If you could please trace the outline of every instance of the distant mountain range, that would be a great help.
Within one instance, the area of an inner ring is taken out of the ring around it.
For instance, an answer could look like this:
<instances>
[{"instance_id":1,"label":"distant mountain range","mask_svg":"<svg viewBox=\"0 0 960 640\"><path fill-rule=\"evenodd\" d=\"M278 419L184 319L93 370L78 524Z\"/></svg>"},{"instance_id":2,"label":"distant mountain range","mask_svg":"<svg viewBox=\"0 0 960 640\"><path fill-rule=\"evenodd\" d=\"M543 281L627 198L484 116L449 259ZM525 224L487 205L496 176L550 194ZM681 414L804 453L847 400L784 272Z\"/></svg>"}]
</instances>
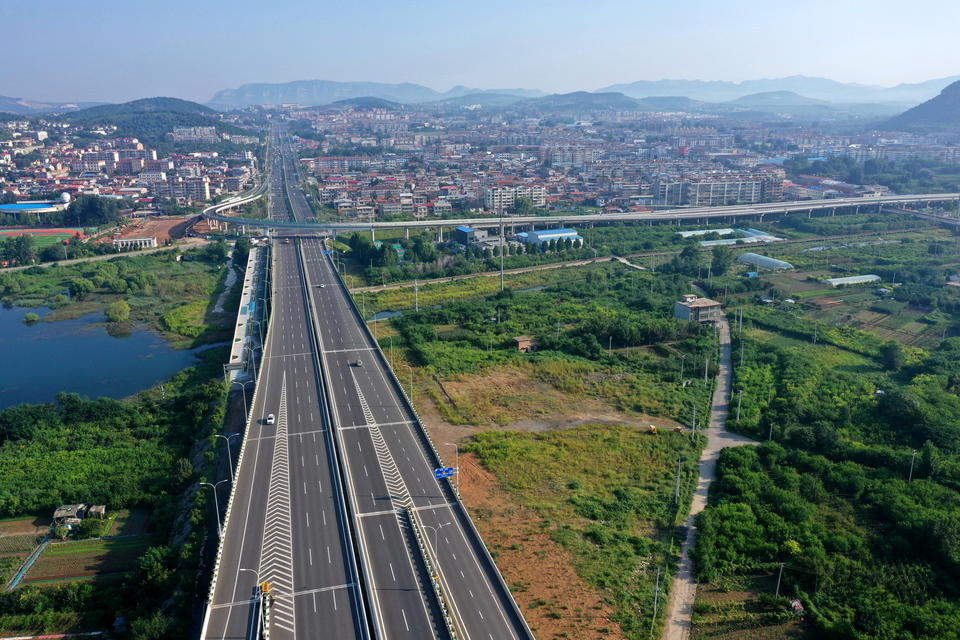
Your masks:
<instances>
[{"instance_id":1,"label":"distant mountain range","mask_svg":"<svg viewBox=\"0 0 960 640\"><path fill-rule=\"evenodd\" d=\"M927 132L934 132L950 128L960 129L960 81L951 84L943 89L939 95L889 120L882 125L884 129L900 131Z\"/></svg>"},{"instance_id":2,"label":"distant mountain range","mask_svg":"<svg viewBox=\"0 0 960 640\"><path fill-rule=\"evenodd\" d=\"M96 105L105 104L96 102L63 103L53 102L43 102L20 98L4 96L0 96L0 112L11 113L21 115L31 116L58 111L73 111Z\"/></svg>"},{"instance_id":3,"label":"distant mountain range","mask_svg":"<svg viewBox=\"0 0 960 640\"><path fill-rule=\"evenodd\" d=\"M818 77L793 76L783 78L750 80L741 82L686 80L639 81L630 83L613 85L597 90L601 92L621 92L630 97L639 98L655 96L684 96L698 100L712 102L727 102L747 95L771 92L790 91L810 98L837 103L888 103L915 104L931 98L948 85L960 79L960 76L934 79L918 83L907 83L888 88L884 87L851 83L845 83Z\"/></svg>"},{"instance_id":4,"label":"distant mountain range","mask_svg":"<svg viewBox=\"0 0 960 640\"><path fill-rule=\"evenodd\" d=\"M762 92L740 97L730 101L729 104L733 105L755 107L759 106L770 107L820 106L830 104L826 101L807 97L796 93L792 91L781 90L779 91L772 91Z\"/></svg>"},{"instance_id":5,"label":"distant mountain range","mask_svg":"<svg viewBox=\"0 0 960 640\"><path fill-rule=\"evenodd\" d=\"M221 90L214 95L208 104L218 107L237 107L261 104L276 104L293 103L308 106L319 106L342 100L365 97L374 97L401 103L421 103L461 97L466 95L489 93L514 95L522 97L538 97L546 94L542 91L526 89L485 90L458 86L442 93L421 85L410 83L395 84L374 82L342 82L322 80L306 80L274 84L260 83L244 85L237 89Z\"/></svg>"},{"instance_id":6,"label":"distant mountain range","mask_svg":"<svg viewBox=\"0 0 960 640\"><path fill-rule=\"evenodd\" d=\"M734 101L746 96L790 92L809 99L843 104L860 103L898 104L905 107L930 99L952 82L960 80L960 76L934 79L918 83L906 83L891 87L884 87L853 83L845 83L818 77L793 76L784 78L751 80L740 82L689 80L640 81L614 85L596 90L591 93L621 93L630 98L667 97L684 97L697 101L718 103ZM340 100L364 97L375 97L406 104L433 102L486 94L532 98L546 97L547 93L534 89L478 89L459 85L445 92L439 92L425 86L411 83L345 82L322 80L306 80L283 83L256 83L217 92L208 104L220 108L231 108L260 104L294 103L309 106L320 106Z\"/></svg>"}]
</instances>

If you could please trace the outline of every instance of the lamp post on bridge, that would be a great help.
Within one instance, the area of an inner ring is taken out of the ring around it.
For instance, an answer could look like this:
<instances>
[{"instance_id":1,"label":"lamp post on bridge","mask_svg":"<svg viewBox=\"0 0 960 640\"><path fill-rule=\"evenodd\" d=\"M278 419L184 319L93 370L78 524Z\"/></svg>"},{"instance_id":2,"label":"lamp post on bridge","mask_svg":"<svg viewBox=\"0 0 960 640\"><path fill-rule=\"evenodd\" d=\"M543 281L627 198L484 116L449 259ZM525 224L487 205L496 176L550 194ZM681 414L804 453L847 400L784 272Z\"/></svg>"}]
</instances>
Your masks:
<instances>
[{"instance_id":1,"label":"lamp post on bridge","mask_svg":"<svg viewBox=\"0 0 960 640\"><path fill-rule=\"evenodd\" d=\"M218 537L222 538L223 533L222 530L222 525L219 507L219 503L217 493L217 487L224 482L230 482L230 478L224 479L216 483L202 482L198 483L202 486L208 486L212 488L214 497L218 529Z\"/></svg>"},{"instance_id":2,"label":"lamp post on bridge","mask_svg":"<svg viewBox=\"0 0 960 640\"><path fill-rule=\"evenodd\" d=\"M237 437L241 434L237 433L233 433L228 436L220 434L214 434L216 438L221 438L225 441L226 445L226 449L228 457L228 461L230 470L231 478L235 477L235 471L232 460L232 455L230 449L230 438Z\"/></svg>"},{"instance_id":3,"label":"lamp post on bridge","mask_svg":"<svg viewBox=\"0 0 960 640\"><path fill-rule=\"evenodd\" d=\"M434 533L434 540L433 549L435 557L439 558L438 547L438 535L439 529L442 529L443 527L452 525L452 522L447 522L442 524L438 524L436 527L429 525L421 525L423 528L432 530Z\"/></svg>"},{"instance_id":4,"label":"lamp post on bridge","mask_svg":"<svg viewBox=\"0 0 960 640\"><path fill-rule=\"evenodd\" d=\"M255 380L248 380L244 382L240 382L235 380L231 383L241 386L244 414L244 422L246 423L248 420L248 412L246 399L245 394L245 386L248 384L255 383Z\"/></svg>"}]
</instances>

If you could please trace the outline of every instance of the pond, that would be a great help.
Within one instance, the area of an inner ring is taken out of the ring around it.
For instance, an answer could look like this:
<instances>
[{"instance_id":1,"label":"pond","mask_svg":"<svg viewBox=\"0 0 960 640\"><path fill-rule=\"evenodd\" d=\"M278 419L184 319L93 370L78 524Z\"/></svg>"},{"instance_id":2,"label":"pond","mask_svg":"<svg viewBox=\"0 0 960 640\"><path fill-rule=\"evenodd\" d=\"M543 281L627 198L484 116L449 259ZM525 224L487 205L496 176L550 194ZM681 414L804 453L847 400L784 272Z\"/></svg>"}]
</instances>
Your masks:
<instances>
[{"instance_id":1,"label":"pond","mask_svg":"<svg viewBox=\"0 0 960 640\"><path fill-rule=\"evenodd\" d=\"M138 327L120 338L109 335L99 312L75 319L27 324L22 320L30 312L43 316L49 309L0 308L0 409L22 403L40 403L52 401L58 392L73 392L92 398L104 396L122 398L155 385L196 362L196 350L175 350L160 334Z\"/></svg>"}]
</instances>

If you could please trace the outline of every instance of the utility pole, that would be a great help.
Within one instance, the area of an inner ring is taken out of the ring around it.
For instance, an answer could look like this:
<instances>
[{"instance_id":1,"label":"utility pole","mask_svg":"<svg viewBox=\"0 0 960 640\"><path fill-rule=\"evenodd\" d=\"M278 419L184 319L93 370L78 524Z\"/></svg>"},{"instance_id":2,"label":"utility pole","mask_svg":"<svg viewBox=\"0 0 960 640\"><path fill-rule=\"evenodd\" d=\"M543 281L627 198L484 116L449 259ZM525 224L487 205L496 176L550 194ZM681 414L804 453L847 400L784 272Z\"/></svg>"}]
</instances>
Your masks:
<instances>
[{"instance_id":1,"label":"utility pole","mask_svg":"<svg viewBox=\"0 0 960 640\"><path fill-rule=\"evenodd\" d=\"M504 235L503 214L503 210L501 207L499 212L500 214L499 227L500 235L500 291L503 292L505 288L504 277L504 260L505 248Z\"/></svg>"},{"instance_id":2,"label":"utility pole","mask_svg":"<svg viewBox=\"0 0 960 640\"><path fill-rule=\"evenodd\" d=\"M684 364L686 355L681 353L680 357L681 361L680 375L681 385L683 381Z\"/></svg>"},{"instance_id":3,"label":"utility pole","mask_svg":"<svg viewBox=\"0 0 960 640\"><path fill-rule=\"evenodd\" d=\"M704 371L704 381L706 382L708 378L709 359L709 355L705 358Z\"/></svg>"},{"instance_id":4,"label":"utility pole","mask_svg":"<svg viewBox=\"0 0 960 640\"><path fill-rule=\"evenodd\" d=\"M682 467L682 455L678 459L678 464L676 477L675 484L675 502L679 505L680 491L680 482Z\"/></svg>"},{"instance_id":5,"label":"utility pole","mask_svg":"<svg viewBox=\"0 0 960 640\"><path fill-rule=\"evenodd\" d=\"M915 459L917 452L915 449L912 453L910 467L908 477L908 482L912 482L912 477L914 466Z\"/></svg>"},{"instance_id":6,"label":"utility pole","mask_svg":"<svg viewBox=\"0 0 960 640\"><path fill-rule=\"evenodd\" d=\"M659 585L660 581L661 568L658 566L656 579L654 591L654 598L653 615L651 621L650 633L652 637L657 615L659 595L660 589Z\"/></svg>"},{"instance_id":7,"label":"utility pole","mask_svg":"<svg viewBox=\"0 0 960 640\"><path fill-rule=\"evenodd\" d=\"M784 565L785 563L781 562L779 565L779 570L775 597L779 597L779 593Z\"/></svg>"},{"instance_id":8,"label":"utility pole","mask_svg":"<svg viewBox=\"0 0 960 640\"><path fill-rule=\"evenodd\" d=\"M743 390L742 389L738 391L738 400L737 409L736 420L739 424L740 420L741 408L742 402Z\"/></svg>"},{"instance_id":9,"label":"utility pole","mask_svg":"<svg viewBox=\"0 0 960 640\"><path fill-rule=\"evenodd\" d=\"M415 279L415 311L419 313L419 297L418 280Z\"/></svg>"}]
</instances>

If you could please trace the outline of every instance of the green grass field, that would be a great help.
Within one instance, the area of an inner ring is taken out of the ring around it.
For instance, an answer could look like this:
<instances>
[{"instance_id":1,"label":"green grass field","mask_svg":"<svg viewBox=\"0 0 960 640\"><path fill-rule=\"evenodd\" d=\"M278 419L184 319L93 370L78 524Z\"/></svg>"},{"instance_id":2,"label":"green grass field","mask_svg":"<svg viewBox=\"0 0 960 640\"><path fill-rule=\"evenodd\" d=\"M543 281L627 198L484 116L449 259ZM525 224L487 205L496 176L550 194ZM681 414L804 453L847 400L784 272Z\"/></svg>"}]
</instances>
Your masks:
<instances>
[{"instance_id":1,"label":"green grass field","mask_svg":"<svg viewBox=\"0 0 960 640\"><path fill-rule=\"evenodd\" d=\"M31 568L24 579L23 584L52 583L68 580L87 579L125 574L135 568L137 560L149 546L149 539L145 535L110 539L96 539L72 542L51 543Z\"/></svg>"}]
</instances>

